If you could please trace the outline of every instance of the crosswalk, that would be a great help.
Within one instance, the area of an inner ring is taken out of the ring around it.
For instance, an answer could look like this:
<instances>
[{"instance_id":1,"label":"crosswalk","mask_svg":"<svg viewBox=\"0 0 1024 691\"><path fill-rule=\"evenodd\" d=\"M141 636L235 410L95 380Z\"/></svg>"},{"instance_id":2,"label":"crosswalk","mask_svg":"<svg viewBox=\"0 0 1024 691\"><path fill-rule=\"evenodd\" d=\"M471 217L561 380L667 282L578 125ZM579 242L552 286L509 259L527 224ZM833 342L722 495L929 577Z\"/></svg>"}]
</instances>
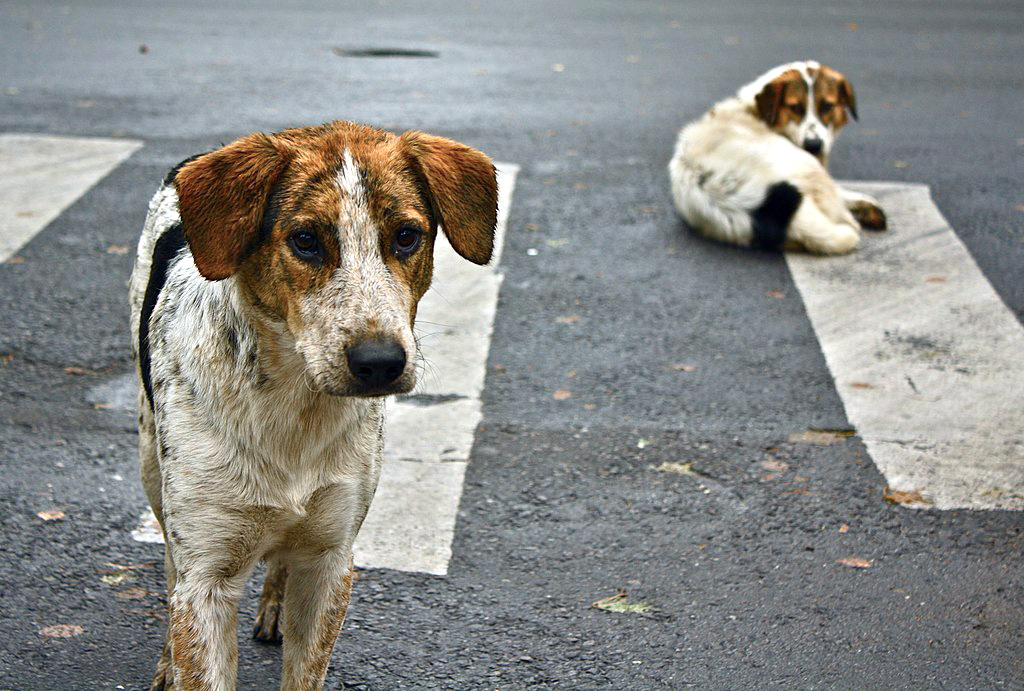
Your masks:
<instances>
[{"instance_id":1,"label":"crosswalk","mask_svg":"<svg viewBox=\"0 0 1024 691\"><path fill-rule=\"evenodd\" d=\"M859 187L881 198L893 230L866 238L860 251L847 257L825 258L794 254L786 257L850 419L888 483L909 505L923 508L1024 509L1024 417L1020 413L1024 376L1024 338L1020 324L1003 304L934 205L925 186L878 183ZM355 546L358 565L436 574L447 572L462 485L476 428L481 418L481 395L501 276L498 268L518 167L499 164L500 208L495 262L480 268L459 259L445 242L437 243L434 286L421 303L417 328L429 366L416 394L389 402L389 427L403 433L387 435L385 469L376 498ZM137 141L0 135L0 262L8 259L70 204L142 145ZM103 383L106 398L132 402L135 383L130 375ZM135 540L159 542L151 513L130 529Z\"/></svg>"}]
</instances>

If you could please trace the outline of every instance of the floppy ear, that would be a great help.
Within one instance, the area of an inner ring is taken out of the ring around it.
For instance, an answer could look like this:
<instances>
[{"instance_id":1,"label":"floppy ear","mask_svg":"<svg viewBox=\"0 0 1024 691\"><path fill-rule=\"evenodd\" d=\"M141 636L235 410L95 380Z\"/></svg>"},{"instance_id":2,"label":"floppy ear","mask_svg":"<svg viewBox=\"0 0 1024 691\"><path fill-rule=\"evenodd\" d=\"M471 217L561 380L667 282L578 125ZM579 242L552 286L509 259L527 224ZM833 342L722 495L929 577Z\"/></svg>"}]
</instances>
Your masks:
<instances>
[{"instance_id":1,"label":"floppy ear","mask_svg":"<svg viewBox=\"0 0 1024 691\"><path fill-rule=\"evenodd\" d=\"M483 153L448 139L413 131L401 135L401 140L418 164L428 188L428 196L444 232L455 251L469 261L482 265L488 263L492 256L497 213L497 185L495 169L490 159Z\"/></svg>"},{"instance_id":2,"label":"floppy ear","mask_svg":"<svg viewBox=\"0 0 1024 691\"><path fill-rule=\"evenodd\" d=\"M209 280L221 280L233 275L247 255L260 242L260 227L272 186L287 162L287 157L270 136L258 132L191 161L180 169L174 178L183 230L199 272Z\"/></svg>"},{"instance_id":3,"label":"floppy ear","mask_svg":"<svg viewBox=\"0 0 1024 691\"><path fill-rule=\"evenodd\" d=\"M839 103L843 105L848 109L854 120L859 120L856 107L856 100L852 85L844 76L839 82L838 87Z\"/></svg>"},{"instance_id":4,"label":"floppy ear","mask_svg":"<svg viewBox=\"0 0 1024 691\"><path fill-rule=\"evenodd\" d=\"M783 98L787 84L785 80L776 78L765 85L760 93L756 95L755 102L759 116L770 127L774 127L778 122L779 111L783 102Z\"/></svg>"}]
</instances>

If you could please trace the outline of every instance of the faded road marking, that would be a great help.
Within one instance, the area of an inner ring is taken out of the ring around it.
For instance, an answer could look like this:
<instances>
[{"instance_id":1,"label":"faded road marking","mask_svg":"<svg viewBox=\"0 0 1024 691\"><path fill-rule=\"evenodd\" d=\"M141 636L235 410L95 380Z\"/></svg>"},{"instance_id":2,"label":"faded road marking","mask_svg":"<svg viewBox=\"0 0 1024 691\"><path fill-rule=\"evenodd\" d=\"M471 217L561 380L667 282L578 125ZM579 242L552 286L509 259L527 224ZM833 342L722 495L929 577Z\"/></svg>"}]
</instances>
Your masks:
<instances>
[{"instance_id":1,"label":"faded road marking","mask_svg":"<svg viewBox=\"0 0 1024 691\"><path fill-rule=\"evenodd\" d=\"M515 179L519 167L509 164L498 164L499 208L494 255L490 266L478 267L459 257L439 234L435 249L434 283L419 305L416 329L426 363L415 397L405 401L389 400L384 467L379 488L355 544L355 560L358 565L446 575L464 476L476 428L482 416L481 398L501 276L498 270Z\"/></svg>"},{"instance_id":2,"label":"faded road marking","mask_svg":"<svg viewBox=\"0 0 1024 691\"><path fill-rule=\"evenodd\" d=\"M850 256L826 258L787 253L789 267L802 296L848 416L892 490L924 499L914 505L944 509L1024 509L1024 330L988 282L965 247L933 203L927 186L890 183L863 183L850 187L877 196L889 216L890 231L865 234L860 249Z\"/></svg>"},{"instance_id":3,"label":"faded road marking","mask_svg":"<svg viewBox=\"0 0 1024 691\"><path fill-rule=\"evenodd\" d=\"M1 134L0 139L0 262L6 261L36 234L109 172L142 146L140 141L15 134Z\"/></svg>"}]
</instances>

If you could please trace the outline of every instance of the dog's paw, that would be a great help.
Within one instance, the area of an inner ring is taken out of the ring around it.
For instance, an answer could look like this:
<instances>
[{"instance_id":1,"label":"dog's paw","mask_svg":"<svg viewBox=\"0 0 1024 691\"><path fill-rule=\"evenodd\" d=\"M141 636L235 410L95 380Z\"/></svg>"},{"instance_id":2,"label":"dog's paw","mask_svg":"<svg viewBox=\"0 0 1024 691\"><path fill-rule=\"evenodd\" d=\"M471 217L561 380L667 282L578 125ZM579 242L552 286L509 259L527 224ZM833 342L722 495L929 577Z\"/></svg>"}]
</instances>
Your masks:
<instances>
[{"instance_id":1,"label":"dog's paw","mask_svg":"<svg viewBox=\"0 0 1024 691\"><path fill-rule=\"evenodd\" d=\"M864 200L856 202L850 206L850 210L853 215L861 227L866 230L881 231L887 229L887 218L881 207L870 201Z\"/></svg>"},{"instance_id":2,"label":"dog's paw","mask_svg":"<svg viewBox=\"0 0 1024 691\"><path fill-rule=\"evenodd\" d=\"M282 640L281 624L282 604L276 599L261 598L253 630L253 639L267 643L279 644Z\"/></svg>"}]
</instances>

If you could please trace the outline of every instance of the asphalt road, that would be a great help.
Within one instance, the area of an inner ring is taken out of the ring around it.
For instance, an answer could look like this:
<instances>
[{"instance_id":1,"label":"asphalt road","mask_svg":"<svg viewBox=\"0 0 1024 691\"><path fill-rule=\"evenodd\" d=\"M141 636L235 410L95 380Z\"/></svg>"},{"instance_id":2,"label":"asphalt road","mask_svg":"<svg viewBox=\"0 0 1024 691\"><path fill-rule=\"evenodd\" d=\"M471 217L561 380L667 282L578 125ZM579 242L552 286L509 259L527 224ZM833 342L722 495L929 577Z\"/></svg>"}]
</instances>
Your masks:
<instances>
[{"instance_id":1,"label":"asphalt road","mask_svg":"<svg viewBox=\"0 0 1024 691\"><path fill-rule=\"evenodd\" d=\"M800 3L512 2L236 3L45 3L34 1L0 3L0 131L133 138L145 144L0 268L0 604L0 689L142 688L149 680L164 628L159 548L127 537L145 503L137 478L132 414L96 408L96 388L130 371L126 286L132 256L107 249L135 243L152 190L174 162L240 135L339 118L447 135L521 167L513 197L480 426L467 472L447 577L364 569L327 679L330 688L682 688L1024 688L1024 517L1020 512L911 510L882 501L885 483L856 435L825 446L789 440L809 428L849 429L849 423L783 256L713 245L686 232L672 211L665 169L678 127L771 65L811 56L848 74L856 88L861 119L843 133L831 164L838 178L924 182L990 282L1019 320L1024 315L1023 130L1024 9L1018 2ZM280 650L242 640L240 683L244 688L274 688ZM607 613L590 605L621 590L653 612ZM436 57L350 57L346 49L432 50ZM50 638L39 631L60 624L82 627L70 638ZM655 471L662 463L688 463L693 475ZM865 570L837 563L850 557L872 562ZM62 520L41 521L38 511L62 510Z\"/></svg>"}]
</instances>

